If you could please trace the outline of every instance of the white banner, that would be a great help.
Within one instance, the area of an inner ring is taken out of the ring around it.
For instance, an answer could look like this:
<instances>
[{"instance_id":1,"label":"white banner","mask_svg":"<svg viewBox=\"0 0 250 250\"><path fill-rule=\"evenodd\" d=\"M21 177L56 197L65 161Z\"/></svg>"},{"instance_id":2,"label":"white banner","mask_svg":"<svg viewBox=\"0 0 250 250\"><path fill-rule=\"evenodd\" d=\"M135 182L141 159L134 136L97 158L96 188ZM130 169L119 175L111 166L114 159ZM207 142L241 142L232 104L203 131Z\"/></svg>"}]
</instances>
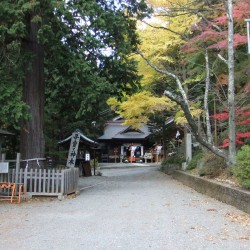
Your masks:
<instances>
[{"instance_id":1,"label":"white banner","mask_svg":"<svg viewBox=\"0 0 250 250\"><path fill-rule=\"evenodd\" d=\"M79 144L80 138L80 136L78 132L74 132L73 134L72 132L71 142L68 156L67 163L67 167L75 167L76 158Z\"/></svg>"}]
</instances>

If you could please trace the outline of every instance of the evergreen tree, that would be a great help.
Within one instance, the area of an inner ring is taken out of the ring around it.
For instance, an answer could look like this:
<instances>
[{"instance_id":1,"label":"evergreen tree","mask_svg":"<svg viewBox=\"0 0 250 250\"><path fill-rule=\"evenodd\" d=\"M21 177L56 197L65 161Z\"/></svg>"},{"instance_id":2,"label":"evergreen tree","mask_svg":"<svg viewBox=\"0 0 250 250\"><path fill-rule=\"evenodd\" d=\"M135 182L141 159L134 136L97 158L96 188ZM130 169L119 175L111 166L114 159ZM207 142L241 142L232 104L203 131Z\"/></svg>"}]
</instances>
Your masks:
<instances>
[{"instance_id":1,"label":"evergreen tree","mask_svg":"<svg viewBox=\"0 0 250 250\"><path fill-rule=\"evenodd\" d=\"M23 158L43 157L45 152L44 125L44 107L46 103L46 124L54 122L55 115L58 119L58 124L67 124L76 118L80 119L84 116L99 110L103 99L110 95L122 95L122 91L134 90L138 83L135 62L127 56L136 48L139 41L135 32L136 28L136 18L144 17L148 8L143 1L121 1L117 5L115 1L73 0L66 1L42 0L31 1L27 0L18 1L4 0L0 2L0 16L1 20L0 31L1 53L2 64L0 70L2 82L1 87L4 91L0 100L13 96L18 108L12 110L13 121L7 118L0 120L4 126L7 119L10 125L21 121L21 152ZM10 106L2 105L0 113L10 116L11 103L6 103ZM8 85L10 79L12 90Z\"/></svg>"}]
</instances>

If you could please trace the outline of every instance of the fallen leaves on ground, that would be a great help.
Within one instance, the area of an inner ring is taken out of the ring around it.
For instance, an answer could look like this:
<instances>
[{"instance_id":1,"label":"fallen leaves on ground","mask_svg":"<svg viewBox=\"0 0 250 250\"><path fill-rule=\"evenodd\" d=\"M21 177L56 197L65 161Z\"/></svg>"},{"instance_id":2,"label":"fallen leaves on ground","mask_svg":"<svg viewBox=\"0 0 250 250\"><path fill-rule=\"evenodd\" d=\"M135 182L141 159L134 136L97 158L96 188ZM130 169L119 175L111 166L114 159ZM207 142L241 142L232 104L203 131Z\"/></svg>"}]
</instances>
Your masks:
<instances>
[{"instance_id":1,"label":"fallen leaves on ground","mask_svg":"<svg viewBox=\"0 0 250 250\"><path fill-rule=\"evenodd\" d=\"M207 211L216 211L217 213L217 210L213 208L208 208Z\"/></svg>"},{"instance_id":2,"label":"fallen leaves on ground","mask_svg":"<svg viewBox=\"0 0 250 250\"><path fill-rule=\"evenodd\" d=\"M241 186L238 181L235 177L236 176L228 175L228 173L224 171L225 172L222 172L219 176L214 178L214 180L218 182L227 184L233 187L241 187Z\"/></svg>"},{"instance_id":3,"label":"fallen leaves on ground","mask_svg":"<svg viewBox=\"0 0 250 250\"><path fill-rule=\"evenodd\" d=\"M245 240L250 240L250 235L246 236L241 236L240 239Z\"/></svg>"},{"instance_id":4,"label":"fallen leaves on ground","mask_svg":"<svg viewBox=\"0 0 250 250\"><path fill-rule=\"evenodd\" d=\"M237 179L233 175L229 175L227 171L225 170L220 173L217 177L212 178L208 176L203 176L201 177L198 172L198 168L188 171L193 175L198 176L202 178L212 180L219 183L224 184L226 184L232 187L242 188L242 187Z\"/></svg>"},{"instance_id":5,"label":"fallen leaves on ground","mask_svg":"<svg viewBox=\"0 0 250 250\"><path fill-rule=\"evenodd\" d=\"M250 215L246 214L235 214L231 212L229 212L225 214L225 218L226 217L230 218L232 222L237 222L241 223L246 226L250 227Z\"/></svg>"}]
</instances>

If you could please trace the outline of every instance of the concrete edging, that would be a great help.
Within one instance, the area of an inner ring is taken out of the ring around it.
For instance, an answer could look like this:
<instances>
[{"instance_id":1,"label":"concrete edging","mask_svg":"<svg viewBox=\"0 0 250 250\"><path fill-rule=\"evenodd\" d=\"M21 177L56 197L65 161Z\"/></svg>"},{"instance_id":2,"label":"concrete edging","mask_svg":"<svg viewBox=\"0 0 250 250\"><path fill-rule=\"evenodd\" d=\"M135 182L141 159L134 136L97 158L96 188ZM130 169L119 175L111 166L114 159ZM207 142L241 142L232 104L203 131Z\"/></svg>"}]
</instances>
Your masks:
<instances>
[{"instance_id":1,"label":"concrete edging","mask_svg":"<svg viewBox=\"0 0 250 250\"><path fill-rule=\"evenodd\" d=\"M207 195L220 201L233 206L247 213L250 213L250 192L243 190L231 187L209 180L196 176L187 173L182 171L177 170L172 173L173 178L183 183L183 184L192 188L198 192Z\"/></svg>"}]
</instances>

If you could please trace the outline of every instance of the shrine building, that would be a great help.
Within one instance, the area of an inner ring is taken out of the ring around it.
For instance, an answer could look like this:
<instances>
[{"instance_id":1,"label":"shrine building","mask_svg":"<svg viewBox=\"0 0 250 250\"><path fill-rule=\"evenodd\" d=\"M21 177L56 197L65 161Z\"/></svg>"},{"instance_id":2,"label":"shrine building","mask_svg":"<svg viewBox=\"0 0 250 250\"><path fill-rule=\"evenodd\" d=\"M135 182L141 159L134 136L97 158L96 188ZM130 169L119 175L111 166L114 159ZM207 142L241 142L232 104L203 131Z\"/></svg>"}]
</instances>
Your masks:
<instances>
[{"instance_id":1,"label":"shrine building","mask_svg":"<svg viewBox=\"0 0 250 250\"><path fill-rule=\"evenodd\" d=\"M130 126L123 125L124 120L122 120L120 116L116 118L107 122L104 130L104 134L98 138L99 145L101 149L101 154L100 158L101 162L127 162L125 161L134 162L141 162L146 152L150 152L150 148L152 147L152 142L150 142L150 137L151 133L147 125L143 124L139 129L135 129Z\"/></svg>"}]
</instances>

